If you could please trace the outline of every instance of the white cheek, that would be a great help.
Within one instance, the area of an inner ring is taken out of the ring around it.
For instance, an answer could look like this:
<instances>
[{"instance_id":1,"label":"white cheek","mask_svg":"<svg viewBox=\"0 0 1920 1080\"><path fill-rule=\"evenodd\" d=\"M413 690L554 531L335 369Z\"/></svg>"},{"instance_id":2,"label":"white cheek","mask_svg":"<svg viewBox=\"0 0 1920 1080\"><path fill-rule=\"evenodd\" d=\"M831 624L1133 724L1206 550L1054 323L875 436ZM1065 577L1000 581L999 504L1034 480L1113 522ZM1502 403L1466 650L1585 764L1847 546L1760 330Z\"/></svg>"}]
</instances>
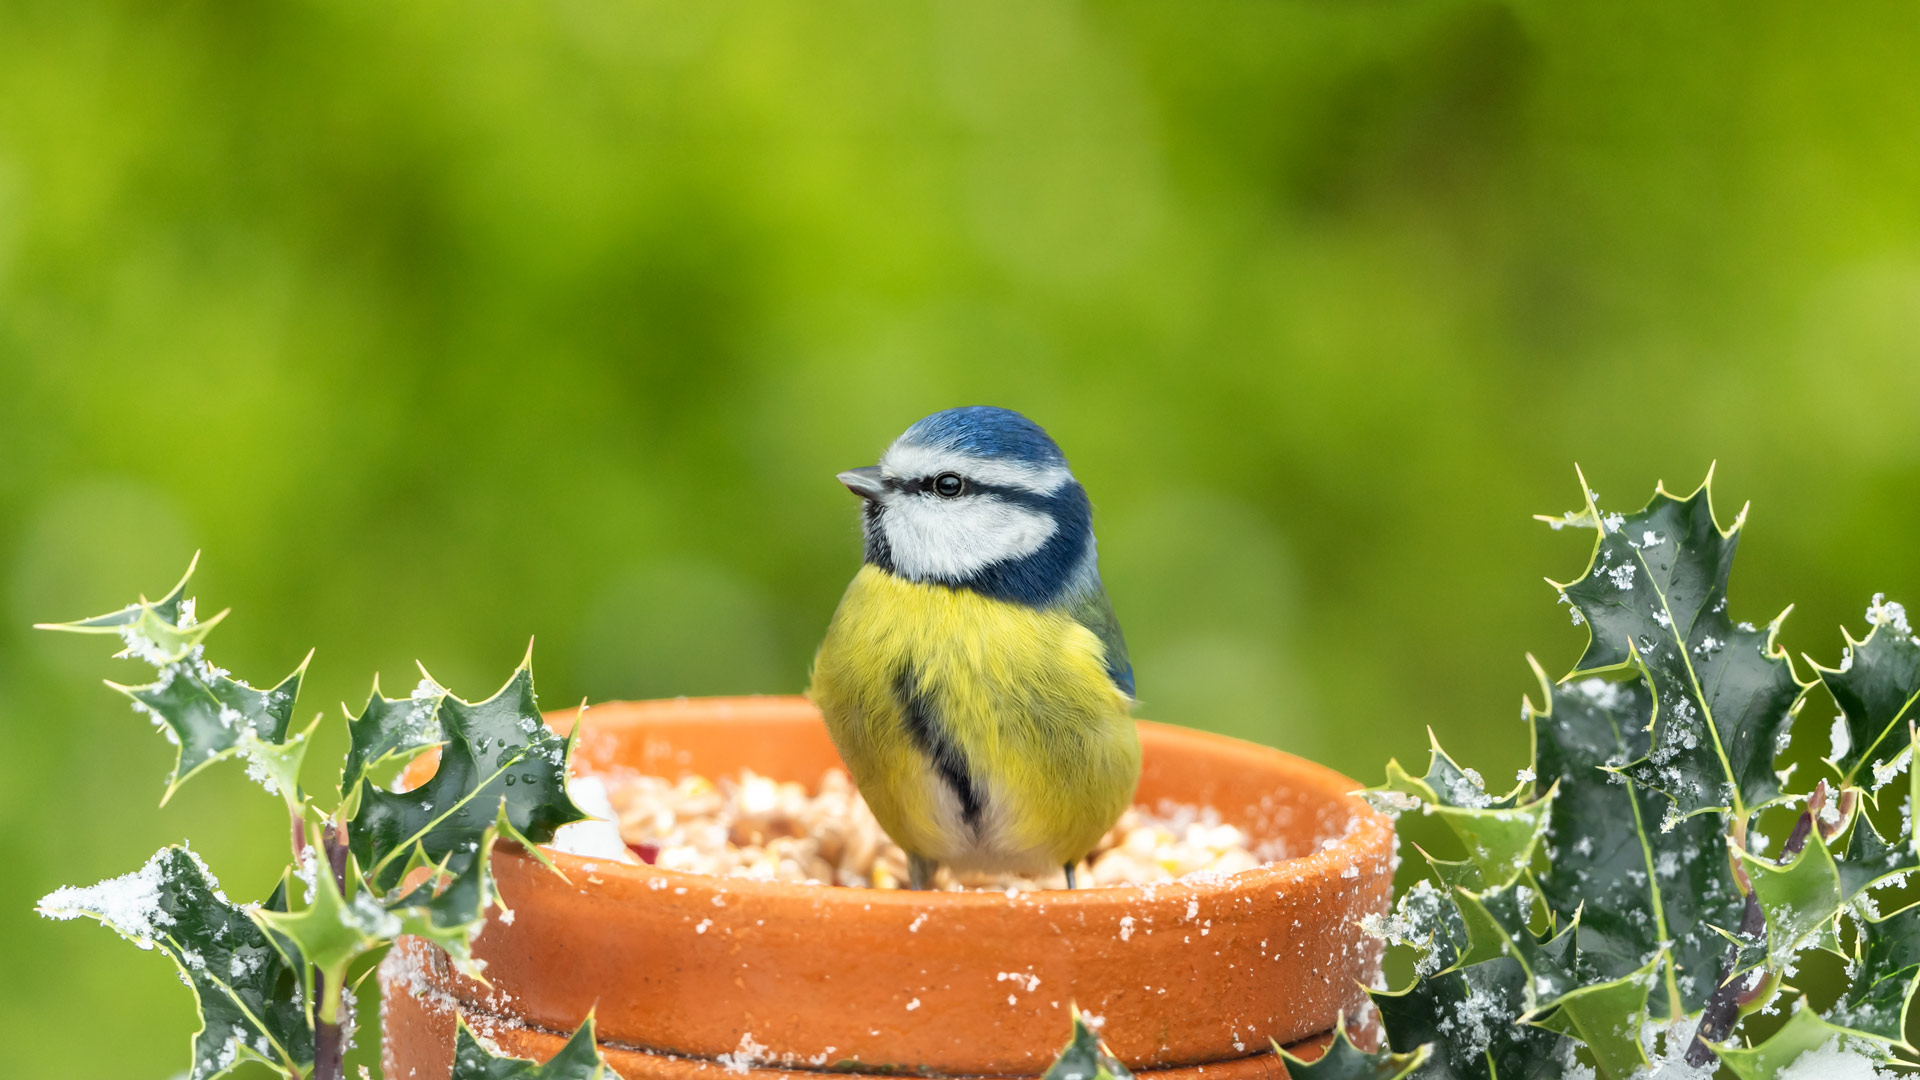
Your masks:
<instances>
[{"instance_id":1,"label":"white cheek","mask_svg":"<svg viewBox=\"0 0 1920 1080\"><path fill-rule=\"evenodd\" d=\"M1043 546L1058 527L1049 515L994 498L978 496L956 500L939 500L909 494L889 501L883 520L896 571L911 580L965 578L994 563L1033 554Z\"/></svg>"}]
</instances>

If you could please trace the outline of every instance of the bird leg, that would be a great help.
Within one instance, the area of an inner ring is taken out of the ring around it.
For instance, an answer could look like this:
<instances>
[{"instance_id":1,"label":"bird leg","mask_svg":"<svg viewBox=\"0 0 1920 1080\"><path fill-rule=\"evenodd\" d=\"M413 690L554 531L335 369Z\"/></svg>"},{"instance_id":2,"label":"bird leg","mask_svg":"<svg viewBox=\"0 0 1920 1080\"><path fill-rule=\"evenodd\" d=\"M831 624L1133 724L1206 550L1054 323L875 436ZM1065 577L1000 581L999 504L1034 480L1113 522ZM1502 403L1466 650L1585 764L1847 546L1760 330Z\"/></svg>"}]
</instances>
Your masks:
<instances>
[{"instance_id":1,"label":"bird leg","mask_svg":"<svg viewBox=\"0 0 1920 1080\"><path fill-rule=\"evenodd\" d=\"M1074 863L1068 863L1063 866L1065 876L1066 888L1071 891L1076 888L1076 867Z\"/></svg>"},{"instance_id":2,"label":"bird leg","mask_svg":"<svg viewBox=\"0 0 1920 1080\"><path fill-rule=\"evenodd\" d=\"M912 890L929 890L933 888L933 883L939 864L935 860L909 853L907 855L910 884Z\"/></svg>"}]
</instances>

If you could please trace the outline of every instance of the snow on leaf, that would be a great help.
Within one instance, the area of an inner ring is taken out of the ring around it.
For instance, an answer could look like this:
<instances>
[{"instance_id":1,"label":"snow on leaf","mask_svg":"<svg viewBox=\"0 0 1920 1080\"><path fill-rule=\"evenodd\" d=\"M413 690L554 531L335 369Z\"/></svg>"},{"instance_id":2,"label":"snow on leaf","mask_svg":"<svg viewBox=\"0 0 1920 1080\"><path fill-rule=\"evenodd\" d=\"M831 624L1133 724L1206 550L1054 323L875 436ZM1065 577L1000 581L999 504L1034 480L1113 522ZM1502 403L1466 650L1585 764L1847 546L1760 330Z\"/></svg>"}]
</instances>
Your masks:
<instances>
[{"instance_id":1,"label":"snow on leaf","mask_svg":"<svg viewBox=\"0 0 1920 1080\"><path fill-rule=\"evenodd\" d=\"M443 739L438 717L440 706L448 693L429 677L425 677L409 698L389 699L380 694L377 682L360 716L348 718L350 745L343 765L341 787L343 792L351 791L371 769L385 762L405 759L442 743Z\"/></svg>"},{"instance_id":2,"label":"snow on leaf","mask_svg":"<svg viewBox=\"0 0 1920 1080\"><path fill-rule=\"evenodd\" d=\"M1723 824L1715 814L1662 823L1669 799L1609 769L1644 756L1650 740L1646 725L1654 707L1644 677L1618 682L1593 677L1549 686L1536 664L1546 708L1525 707L1533 725L1539 781L1558 785L1545 840L1551 859L1536 877L1549 908L1563 921L1580 912L1580 949L1585 962L1606 979L1626 979L1666 947L1652 1001L1656 1016L1670 1017L1700 1008L1711 993L1726 941L1712 928L1738 925L1744 902L1724 852Z\"/></svg>"},{"instance_id":3,"label":"snow on leaf","mask_svg":"<svg viewBox=\"0 0 1920 1080\"><path fill-rule=\"evenodd\" d=\"M158 602L148 601L143 597L135 603L104 615L60 624L36 624L36 628L78 633L119 635L125 646L119 656L146 661L159 668L186 657L225 616L224 611L204 621L193 616L193 601L184 597L186 585L197 567L197 551L180 581Z\"/></svg>"},{"instance_id":4,"label":"snow on leaf","mask_svg":"<svg viewBox=\"0 0 1920 1080\"><path fill-rule=\"evenodd\" d=\"M1574 1041L1556 1032L1524 1023L1527 976L1520 964L1508 956L1452 969L1416 981L1400 992L1370 991L1388 1033L1389 1046L1398 1053L1411 1053L1430 1043L1435 1050L1416 1075L1421 1080L1491 1080L1495 1077L1526 1077L1544 1080L1571 1075Z\"/></svg>"},{"instance_id":5,"label":"snow on leaf","mask_svg":"<svg viewBox=\"0 0 1920 1080\"><path fill-rule=\"evenodd\" d=\"M435 866L413 888L387 903L387 910L400 920L401 932L418 936L441 946L460 973L484 982L484 962L472 957L471 942L484 927L488 909L500 901L490 867L490 855L501 834L518 838L503 815L482 835L475 851L451 853Z\"/></svg>"},{"instance_id":6,"label":"snow on leaf","mask_svg":"<svg viewBox=\"0 0 1920 1080\"><path fill-rule=\"evenodd\" d=\"M1853 951L1852 979L1826 1018L1832 1025L1901 1047L1911 1054L1919 1052L1906 1041L1907 1022L1920 973L1920 905L1913 905L1885 917L1856 919L1858 932Z\"/></svg>"},{"instance_id":7,"label":"snow on leaf","mask_svg":"<svg viewBox=\"0 0 1920 1080\"><path fill-rule=\"evenodd\" d=\"M1471 943L1463 965L1501 957L1511 957L1523 970L1521 1020L1581 1040L1593 1056L1602 1076L1623 1079L1647 1063L1639 1035L1646 1018L1649 990L1659 982L1656 974L1666 955L1658 948L1641 967L1613 980L1597 973L1578 950L1585 937L1578 909L1546 938L1536 937L1530 925L1535 891L1522 883L1487 894L1456 888L1453 896Z\"/></svg>"},{"instance_id":8,"label":"snow on leaf","mask_svg":"<svg viewBox=\"0 0 1920 1080\"><path fill-rule=\"evenodd\" d=\"M1820 829L1812 829L1804 847L1783 865L1742 851L1738 854L1767 921L1767 965L1778 969L1791 963L1794 954L1803 948L1826 945L1836 939L1838 918L1845 900L1838 865Z\"/></svg>"},{"instance_id":9,"label":"snow on leaf","mask_svg":"<svg viewBox=\"0 0 1920 1080\"><path fill-rule=\"evenodd\" d=\"M257 690L204 660L204 638L225 613L203 622L193 619L191 602L183 600L185 586L194 569L191 565L179 584L159 603L144 600L114 613L66 624L41 624L40 628L83 633L113 633L126 643L125 655L145 660L157 667L156 681L138 686L110 685L130 697L136 710L148 716L179 747L163 804L186 778L213 761L238 754L242 738L248 731L268 746L285 743L300 684L310 656L290 675L269 690Z\"/></svg>"},{"instance_id":10,"label":"snow on leaf","mask_svg":"<svg viewBox=\"0 0 1920 1080\"><path fill-rule=\"evenodd\" d=\"M1722 1046L1715 1048L1727 1069L1742 1080L1847 1080L1880 1077L1875 1066L1892 1062L1885 1041L1835 1026L1810 1009L1803 997L1785 1025L1760 1044L1752 1046Z\"/></svg>"},{"instance_id":11,"label":"snow on leaf","mask_svg":"<svg viewBox=\"0 0 1920 1080\"><path fill-rule=\"evenodd\" d=\"M1843 902L1850 903L1879 884L1897 879L1901 880L1920 868L1920 860L1907 836L1897 837L1895 844L1888 844L1873 823L1869 814L1863 810L1858 812L1844 858L1837 863L1842 886Z\"/></svg>"},{"instance_id":12,"label":"snow on leaf","mask_svg":"<svg viewBox=\"0 0 1920 1080\"><path fill-rule=\"evenodd\" d=\"M189 1080L212 1080L247 1060L261 1060L286 1073L312 1066L313 1046L299 994L297 970L280 948L252 919L249 908L231 904L198 856L183 846L172 846L159 850L140 871L86 888L64 888L46 896L37 907L44 916L60 919L94 917L144 949L158 948L172 958L197 1000L202 1025L193 1038ZM280 887L261 910L286 910L284 879Z\"/></svg>"},{"instance_id":13,"label":"snow on leaf","mask_svg":"<svg viewBox=\"0 0 1920 1080\"><path fill-rule=\"evenodd\" d=\"M1469 947L1461 962L1468 965L1508 955L1519 963L1527 977L1522 984L1523 1015L1532 1016L1578 986L1578 979L1571 965L1571 948L1577 921L1565 927L1548 942L1536 938L1529 927L1532 890L1522 884L1480 893L1464 888L1455 888L1453 898L1469 937Z\"/></svg>"},{"instance_id":14,"label":"snow on leaf","mask_svg":"<svg viewBox=\"0 0 1920 1080\"><path fill-rule=\"evenodd\" d=\"M1721 531L1711 510L1710 477L1693 494L1680 499L1660 488L1644 509L1624 516L1620 529L1599 531L1587 571L1575 582L1557 586L1582 613L1590 629L1590 642L1572 674L1593 674L1623 668L1640 669L1657 697L1648 756L1628 766L1627 775L1672 797L1682 815L1729 807L1739 816L1778 795L1781 786L1773 765L1778 742L1804 692L1787 655L1774 641L1782 615L1763 631L1729 620L1726 586L1745 511L1728 530Z\"/></svg>"},{"instance_id":15,"label":"snow on leaf","mask_svg":"<svg viewBox=\"0 0 1920 1080\"><path fill-rule=\"evenodd\" d=\"M385 911L361 885L357 868L349 858L344 890L332 873L324 870L317 874L312 898L301 911L255 911L254 918L263 928L289 941L302 959L324 977L326 998L322 1001L321 1018L329 1023L339 1020L339 989L343 986L348 966L357 958L384 945L401 933L401 920ZM309 846L318 847L321 840L315 828Z\"/></svg>"},{"instance_id":16,"label":"snow on leaf","mask_svg":"<svg viewBox=\"0 0 1920 1080\"><path fill-rule=\"evenodd\" d=\"M445 741L434 776L413 791L397 793L364 786L350 836L353 851L374 887L384 893L398 885L414 858L459 876L478 852L486 832L502 822L513 838L532 845L550 840L558 826L588 817L568 797L566 784L571 738L558 736L541 721L529 668L524 662L496 695L473 704L446 693L436 704L436 720Z\"/></svg>"},{"instance_id":17,"label":"snow on leaf","mask_svg":"<svg viewBox=\"0 0 1920 1080\"><path fill-rule=\"evenodd\" d=\"M1638 970L1616 979L1583 983L1544 1006L1532 1023L1579 1040L1594 1058L1598 1075L1609 1080L1624 1080L1639 1073L1647 1064L1646 1048L1640 1037L1647 1023L1649 988L1657 986L1666 955L1661 951ZM1584 942L1586 932L1582 928L1579 939Z\"/></svg>"},{"instance_id":18,"label":"snow on leaf","mask_svg":"<svg viewBox=\"0 0 1920 1080\"><path fill-rule=\"evenodd\" d=\"M600 1080L611 1075L595 1043L594 1018L590 1014L557 1054L544 1063L501 1055L483 1043L468 1026L463 1016L458 1021L456 1045L450 1080Z\"/></svg>"},{"instance_id":19,"label":"snow on leaf","mask_svg":"<svg viewBox=\"0 0 1920 1080\"><path fill-rule=\"evenodd\" d=\"M1455 967L1469 946L1469 936L1455 903L1429 880L1421 879L1402 894L1391 916L1370 916L1362 921L1363 930L1390 943L1411 947L1416 950L1415 973L1420 976L1432 975Z\"/></svg>"},{"instance_id":20,"label":"snow on leaf","mask_svg":"<svg viewBox=\"0 0 1920 1080\"><path fill-rule=\"evenodd\" d=\"M1531 863L1545 829L1555 792L1552 788L1538 798L1522 803L1530 784L1524 780L1506 795L1489 794L1478 772L1455 764L1429 732L1431 743L1430 763L1425 777L1415 778L1396 761L1388 762L1387 783L1368 792L1374 799L1414 800L1413 804L1446 822L1465 847L1472 874L1455 882L1477 889L1493 889L1512 882Z\"/></svg>"},{"instance_id":21,"label":"snow on leaf","mask_svg":"<svg viewBox=\"0 0 1920 1080\"><path fill-rule=\"evenodd\" d=\"M1861 774L1875 762L1890 763L1905 749L1904 722L1915 716L1915 701L1920 698L1920 644L1905 630L1903 610L1899 626L1886 617L1874 622L1865 640L1857 641L1843 631L1847 661L1836 668L1812 665L1842 710L1835 727L1844 729L1847 738L1833 740L1838 753L1829 756L1847 786L1859 786Z\"/></svg>"}]
</instances>

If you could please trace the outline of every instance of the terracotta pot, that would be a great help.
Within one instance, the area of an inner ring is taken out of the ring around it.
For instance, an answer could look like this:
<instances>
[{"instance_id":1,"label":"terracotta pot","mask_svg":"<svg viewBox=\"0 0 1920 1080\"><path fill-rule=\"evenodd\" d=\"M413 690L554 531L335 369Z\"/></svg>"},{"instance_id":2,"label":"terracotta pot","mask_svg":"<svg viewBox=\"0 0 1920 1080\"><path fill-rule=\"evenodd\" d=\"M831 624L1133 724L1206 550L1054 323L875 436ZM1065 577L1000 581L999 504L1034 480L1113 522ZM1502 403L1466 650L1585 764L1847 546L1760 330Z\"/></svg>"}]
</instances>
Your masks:
<instances>
[{"instance_id":1,"label":"terracotta pot","mask_svg":"<svg viewBox=\"0 0 1920 1080\"><path fill-rule=\"evenodd\" d=\"M1037 1076L1067 1038L1070 1004L1101 1018L1110 1049L1135 1070L1237 1077L1285 1076L1267 1041L1306 1043L1332 1029L1338 1011L1359 1009L1382 952L1356 921L1390 906L1392 824L1349 793L1360 785L1332 771L1264 746L1142 721L1143 771L1137 801L1210 805L1258 841L1277 840L1297 856L1234 875L1151 886L1020 893L879 891L714 877L554 853L564 879L504 845L493 862L513 922L492 921L474 944L493 988L456 976L430 945L404 940L381 970L387 1077L445 1080L451 1059L454 1009L513 1050L544 1059L593 1010L613 1067L629 1080L750 1071L767 1077L835 1068L1005 1076ZM574 757L576 771L722 776L742 769L810 784L839 761L815 709L799 696L616 703L587 710ZM573 712L547 718L564 731Z\"/></svg>"}]
</instances>

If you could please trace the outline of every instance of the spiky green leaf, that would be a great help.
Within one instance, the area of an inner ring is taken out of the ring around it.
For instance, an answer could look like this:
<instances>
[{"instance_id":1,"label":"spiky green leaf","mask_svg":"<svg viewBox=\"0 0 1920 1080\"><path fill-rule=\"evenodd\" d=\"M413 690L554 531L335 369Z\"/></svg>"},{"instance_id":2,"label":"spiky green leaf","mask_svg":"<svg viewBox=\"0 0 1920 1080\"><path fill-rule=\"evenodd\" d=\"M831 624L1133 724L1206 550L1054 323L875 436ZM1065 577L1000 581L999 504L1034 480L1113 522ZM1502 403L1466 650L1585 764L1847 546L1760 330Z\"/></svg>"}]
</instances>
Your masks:
<instances>
[{"instance_id":1,"label":"spiky green leaf","mask_svg":"<svg viewBox=\"0 0 1920 1080\"><path fill-rule=\"evenodd\" d=\"M1881 883L1904 879L1920 868L1920 860L1907 836L1900 836L1890 845L1880 834L1869 815L1863 809L1856 817L1844 857L1837 865L1842 887L1843 901L1849 903Z\"/></svg>"},{"instance_id":2,"label":"spiky green leaf","mask_svg":"<svg viewBox=\"0 0 1920 1080\"><path fill-rule=\"evenodd\" d=\"M484 981L484 963L472 956L471 943L485 925L488 909L501 901L490 868L491 851L502 836L532 848L525 838L514 831L503 806L494 826L483 833L476 851L453 853L428 870L419 883L388 903L388 910L401 921L402 932L426 939L440 946L460 973Z\"/></svg>"},{"instance_id":3,"label":"spiky green leaf","mask_svg":"<svg viewBox=\"0 0 1920 1080\"><path fill-rule=\"evenodd\" d=\"M558 1053L544 1063L501 1055L480 1041L461 1017L458 1021L456 1045L450 1080L598 1080L610 1074L595 1042L594 1018L590 1014Z\"/></svg>"},{"instance_id":4,"label":"spiky green leaf","mask_svg":"<svg viewBox=\"0 0 1920 1080\"><path fill-rule=\"evenodd\" d=\"M1461 963L1472 964L1503 956L1511 957L1519 963L1527 977L1523 982L1524 1016L1530 1016L1580 985L1572 965L1570 952L1577 921L1564 927L1553 938L1543 941L1534 935L1529 926L1534 891L1524 884L1482 893L1456 887L1453 898L1469 936L1469 949Z\"/></svg>"},{"instance_id":5,"label":"spiky green leaf","mask_svg":"<svg viewBox=\"0 0 1920 1080\"><path fill-rule=\"evenodd\" d=\"M157 669L155 682L134 687L108 683L131 699L136 710L146 714L178 749L163 804L185 779L212 762L240 753L242 739L250 735L268 747L287 743L287 733L307 660L271 690L258 690L205 660L203 639L225 613L203 622L195 620L192 601L184 598L184 590L194 568L190 566L185 577L158 604L143 600L120 611L72 623L41 624L41 628L71 632L115 634L126 644L121 656L145 660Z\"/></svg>"},{"instance_id":6,"label":"spiky green leaf","mask_svg":"<svg viewBox=\"0 0 1920 1080\"><path fill-rule=\"evenodd\" d=\"M1531 925L1538 895L1527 883L1488 894L1457 888L1453 895L1471 944L1462 964L1509 956L1522 967L1523 1020L1581 1040L1594 1056L1603 1078L1625 1078L1647 1061L1638 1039L1650 994L1666 954L1657 947L1641 967L1615 979L1599 974L1579 950L1587 937L1577 909L1547 937L1536 936Z\"/></svg>"},{"instance_id":7,"label":"spiky green leaf","mask_svg":"<svg viewBox=\"0 0 1920 1080\"><path fill-rule=\"evenodd\" d=\"M1595 549L1584 575L1560 587L1591 628L1591 640L1573 673L1590 674L1630 667L1643 671L1657 698L1649 756L1627 768L1629 776L1672 797L1682 816L1725 807L1741 816L1781 792L1773 762L1803 691L1786 654L1774 641L1781 616L1764 630L1730 619L1726 584L1745 511L1724 533L1712 513L1708 479L1691 495L1678 499L1661 488L1644 509L1630 515L1602 514L1589 498L1585 512L1599 525Z\"/></svg>"},{"instance_id":8,"label":"spiky green leaf","mask_svg":"<svg viewBox=\"0 0 1920 1080\"><path fill-rule=\"evenodd\" d=\"M554 734L541 720L529 668L523 664L497 694L479 703L468 703L448 693L439 701L435 715L445 741L434 776L414 791L395 793L364 786L351 833L352 848L376 889L385 892L399 884L413 856L457 875L467 870L464 860L476 857L487 832L503 817L515 835L532 844L548 841L560 825L586 818L567 795L566 784L570 739Z\"/></svg>"},{"instance_id":9,"label":"spiky green leaf","mask_svg":"<svg viewBox=\"0 0 1920 1080\"><path fill-rule=\"evenodd\" d=\"M1639 970L1611 980L1586 981L1542 1007L1542 1014L1534 1022L1542 1027L1579 1040L1593 1057L1598 1075L1606 1080L1626 1080L1648 1063L1639 1037L1648 1014L1649 995L1659 982L1665 954L1657 954ZM1590 971L1581 970L1583 979L1594 980ZM1586 935L1583 926L1578 937L1583 943Z\"/></svg>"},{"instance_id":10,"label":"spiky green leaf","mask_svg":"<svg viewBox=\"0 0 1920 1080\"><path fill-rule=\"evenodd\" d=\"M183 846L172 846L159 850L139 871L86 888L62 888L40 900L39 912L56 919L93 917L144 949L158 948L172 958L197 1000L202 1025L193 1038L189 1080L213 1080L246 1060L260 1060L290 1076L313 1064L313 1039L304 1014L297 968L250 916L250 909L231 903L198 856ZM254 913L286 910L285 879L272 898Z\"/></svg>"},{"instance_id":11,"label":"spiky green leaf","mask_svg":"<svg viewBox=\"0 0 1920 1080\"><path fill-rule=\"evenodd\" d=\"M263 929L291 943L305 963L311 965L323 979L321 1018L329 1023L339 1020L340 995L348 967L358 958L385 945L401 933L401 921L389 913L362 887L357 869L349 859L344 889L324 865L314 875L312 897L300 911L254 911L253 918ZM317 849L320 841L316 831L310 844Z\"/></svg>"},{"instance_id":12,"label":"spiky green leaf","mask_svg":"<svg viewBox=\"0 0 1920 1080\"><path fill-rule=\"evenodd\" d=\"M1830 947L1837 943L1838 918L1844 903L1839 868L1831 850L1819 829L1812 829L1804 848L1784 865L1743 852L1739 855L1767 921L1767 965L1777 968L1786 966L1799 950L1810 947Z\"/></svg>"},{"instance_id":13,"label":"spiky green leaf","mask_svg":"<svg viewBox=\"0 0 1920 1080\"><path fill-rule=\"evenodd\" d=\"M1920 973L1920 905L1913 905L1890 915L1858 919L1852 971L1848 987L1827 1016L1833 1025L1915 1051L1904 1037Z\"/></svg>"},{"instance_id":14,"label":"spiky green leaf","mask_svg":"<svg viewBox=\"0 0 1920 1080\"><path fill-rule=\"evenodd\" d=\"M1548 687L1537 665L1545 708L1523 707L1534 727L1538 783L1558 786L1547 831L1548 862L1536 878L1549 907L1563 920L1580 911L1580 948L1583 959L1605 980L1629 979L1667 948L1652 999L1655 1015L1668 1017L1698 1009L1710 996L1726 943L1714 928L1737 926L1744 903L1727 857L1723 823L1712 814L1683 819L1665 816L1671 800L1612 770L1645 756L1653 701L1643 677L1619 683L1594 677Z\"/></svg>"},{"instance_id":15,"label":"spiky green leaf","mask_svg":"<svg viewBox=\"0 0 1920 1080\"><path fill-rule=\"evenodd\" d=\"M1289 1080L1399 1080L1412 1074L1426 1062L1433 1050L1432 1045L1422 1045L1408 1052L1400 1053L1387 1048L1371 1053L1360 1050L1350 1039L1344 1015L1337 1020L1333 1039L1318 1058L1308 1061L1294 1055L1277 1043L1273 1043L1274 1051L1284 1060Z\"/></svg>"},{"instance_id":16,"label":"spiky green leaf","mask_svg":"<svg viewBox=\"0 0 1920 1080\"><path fill-rule=\"evenodd\" d=\"M348 720L350 743L343 765L341 787L343 792L351 792L370 770L385 762L405 759L440 744L443 738L438 718L439 708L448 692L423 672L423 679L408 698L388 699L380 693L377 682L361 714Z\"/></svg>"},{"instance_id":17,"label":"spiky green leaf","mask_svg":"<svg viewBox=\"0 0 1920 1080\"><path fill-rule=\"evenodd\" d=\"M1527 1007L1527 975L1516 960L1506 957L1449 970L1418 980L1400 992L1371 991L1371 995L1381 1013L1393 1051L1408 1054L1429 1043L1435 1050L1415 1075L1419 1080L1493 1080L1514 1077L1549 1080L1571 1074L1573 1042L1559 1033L1521 1022Z\"/></svg>"},{"instance_id":18,"label":"spiky green leaf","mask_svg":"<svg viewBox=\"0 0 1920 1080\"><path fill-rule=\"evenodd\" d=\"M1774 1080L1808 1054L1818 1052L1832 1044L1838 1049L1859 1055L1876 1064L1892 1061L1884 1041L1861 1037L1858 1033L1835 1026L1819 1016L1801 999L1788 1021L1762 1043L1752 1046L1723 1046L1715 1048L1727 1069L1742 1080ZM1807 1070L1802 1075L1823 1075Z\"/></svg>"},{"instance_id":19,"label":"spiky green leaf","mask_svg":"<svg viewBox=\"0 0 1920 1080\"><path fill-rule=\"evenodd\" d=\"M1390 809L1410 809L1415 806L1445 822L1465 847L1469 866L1451 882L1478 890L1497 889L1513 883L1531 862L1546 828L1554 791L1522 803L1527 786L1523 783L1504 796L1489 793L1479 773L1456 764L1430 734L1430 762L1425 776L1416 779L1395 761L1389 762L1387 784L1368 793Z\"/></svg>"},{"instance_id":20,"label":"spiky green leaf","mask_svg":"<svg viewBox=\"0 0 1920 1080\"><path fill-rule=\"evenodd\" d=\"M1866 613L1871 628L1866 640L1855 642L1848 633L1841 663L1835 668L1812 665L1841 710L1834 733L1833 748L1839 752L1828 755L1846 786L1880 786L1870 778L1875 770L1886 770L1910 747L1904 726L1915 717L1915 702L1920 696L1920 640L1912 636L1903 607L1875 596Z\"/></svg>"},{"instance_id":21,"label":"spiky green leaf","mask_svg":"<svg viewBox=\"0 0 1920 1080\"><path fill-rule=\"evenodd\" d=\"M1362 920L1363 927L1371 934L1390 943L1410 947L1416 951L1415 974L1423 978L1456 967L1471 945L1468 930L1450 896L1451 884L1445 893L1430 881L1423 879L1414 883L1399 899L1391 917L1370 916Z\"/></svg>"},{"instance_id":22,"label":"spiky green leaf","mask_svg":"<svg viewBox=\"0 0 1920 1080\"><path fill-rule=\"evenodd\" d=\"M1111 1055L1086 1022L1084 1017L1076 1007L1072 1014L1073 1036L1043 1075L1042 1080L1130 1080L1132 1075L1125 1065Z\"/></svg>"},{"instance_id":23,"label":"spiky green leaf","mask_svg":"<svg viewBox=\"0 0 1920 1080\"><path fill-rule=\"evenodd\" d=\"M225 616L225 610L205 620L195 618L193 601L185 597L185 589L196 568L199 555L196 551L180 581L160 601L147 601L143 595L136 603L103 615L71 622L36 624L36 628L76 633L117 635L126 646L119 656L145 660L160 668L186 657Z\"/></svg>"}]
</instances>

